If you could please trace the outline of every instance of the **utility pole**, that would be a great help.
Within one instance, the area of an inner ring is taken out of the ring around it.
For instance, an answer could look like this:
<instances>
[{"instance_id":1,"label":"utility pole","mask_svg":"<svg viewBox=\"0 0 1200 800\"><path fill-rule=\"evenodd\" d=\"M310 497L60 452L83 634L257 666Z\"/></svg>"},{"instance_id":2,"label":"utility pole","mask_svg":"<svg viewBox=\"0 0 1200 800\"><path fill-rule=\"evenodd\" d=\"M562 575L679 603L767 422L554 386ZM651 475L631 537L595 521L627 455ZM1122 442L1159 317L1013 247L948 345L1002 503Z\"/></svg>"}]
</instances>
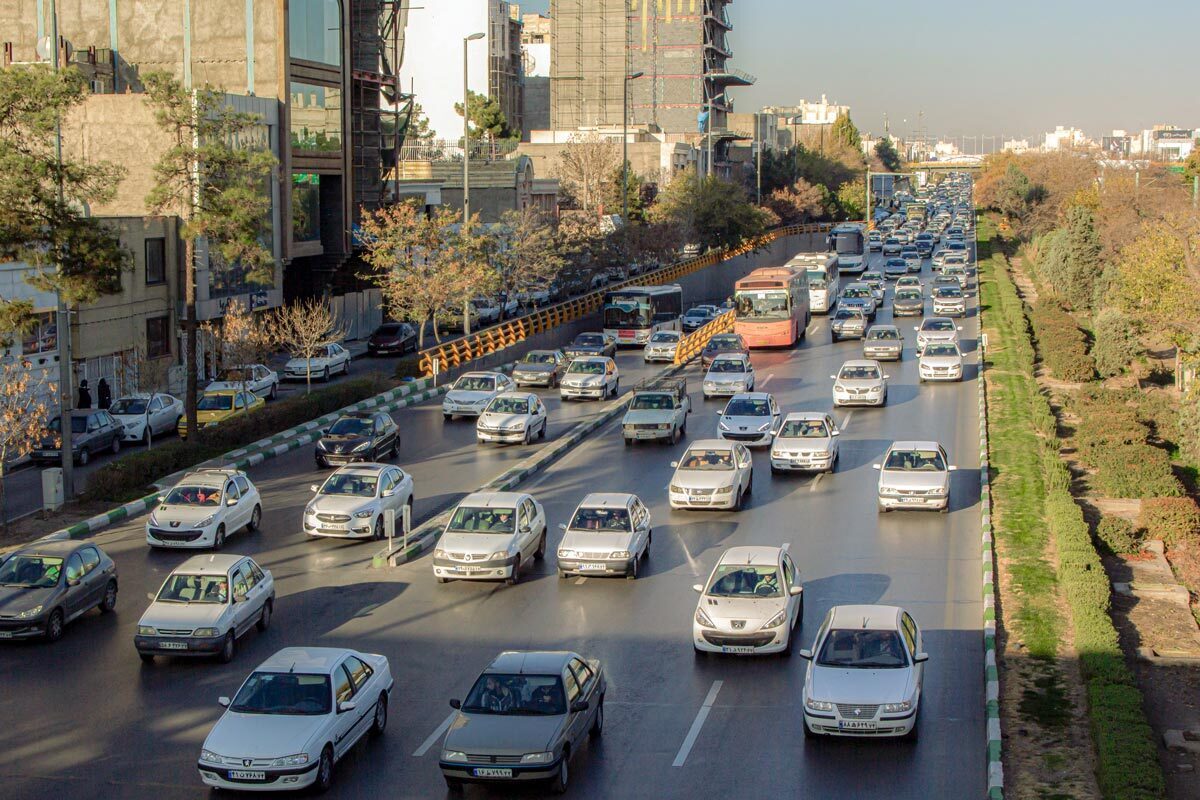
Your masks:
<instances>
[{"instance_id":1,"label":"utility pole","mask_svg":"<svg viewBox=\"0 0 1200 800\"><path fill-rule=\"evenodd\" d=\"M762 155L763 145L761 137L761 113L755 112L755 139L757 152L756 153L756 204L761 205L762 197L762 183L761 179L762 175Z\"/></svg>"},{"instance_id":2,"label":"utility pole","mask_svg":"<svg viewBox=\"0 0 1200 800\"><path fill-rule=\"evenodd\" d=\"M486 35L482 32L477 32L464 37L463 42L463 217L462 224L465 229L470 223L469 174L469 83L468 46L470 41L482 39ZM470 335L471 331L470 320L471 299L464 299L463 308L463 330L464 336Z\"/></svg>"},{"instance_id":3,"label":"utility pole","mask_svg":"<svg viewBox=\"0 0 1200 800\"><path fill-rule=\"evenodd\" d=\"M73 408L73 376L71 346L71 329L70 312L60 287L56 289L57 340L59 359L59 431L61 440L60 459L63 481L63 499L70 502L74 497L72 427L70 416ZM60 46L56 0L51 0L50 6L51 24L51 42L53 71L57 74L60 69ZM64 197L62 174L62 135L61 116L56 118L55 133L55 147L58 202L62 204ZM61 273L61 264L57 267Z\"/></svg>"},{"instance_id":4,"label":"utility pole","mask_svg":"<svg viewBox=\"0 0 1200 800\"><path fill-rule=\"evenodd\" d=\"M638 71L631 74L626 74L623 81L623 107L622 130L622 146L623 150L622 161L622 220L628 224L629 214L628 192L629 172L628 149L628 88L630 80L635 80L644 76L644 71Z\"/></svg>"}]
</instances>

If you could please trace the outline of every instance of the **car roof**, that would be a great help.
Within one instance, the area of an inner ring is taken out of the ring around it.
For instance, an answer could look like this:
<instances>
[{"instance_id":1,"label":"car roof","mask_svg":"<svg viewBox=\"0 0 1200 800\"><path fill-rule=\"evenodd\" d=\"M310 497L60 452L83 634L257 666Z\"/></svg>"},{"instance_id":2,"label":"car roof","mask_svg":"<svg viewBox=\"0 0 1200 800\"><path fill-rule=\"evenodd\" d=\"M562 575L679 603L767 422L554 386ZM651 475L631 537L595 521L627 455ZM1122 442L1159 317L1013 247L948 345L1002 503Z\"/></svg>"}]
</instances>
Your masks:
<instances>
[{"instance_id":1,"label":"car roof","mask_svg":"<svg viewBox=\"0 0 1200 800\"><path fill-rule=\"evenodd\" d=\"M510 390L499 393L496 397L496 399L505 398L513 398L526 399L537 396L536 394L531 392L520 390Z\"/></svg>"},{"instance_id":2,"label":"car roof","mask_svg":"<svg viewBox=\"0 0 1200 800\"><path fill-rule=\"evenodd\" d=\"M740 362L745 361L749 362L749 358L745 353L736 352L734 353L722 353L717 355L714 359L714 363L717 361L728 361L735 360Z\"/></svg>"},{"instance_id":3,"label":"car roof","mask_svg":"<svg viewBox=\"0 0 1200 800\"><path fill-rule=\"evenodd\" d=\"M85 543L76 540L65 539L61 540L46 540L36 541L14 552L13 555L38 555L60 557L68 556Z\"/></svg>"},{"instance_id":4,"label":"car roof","mask_svg":"<svg viewBox=\"0 0 1200 800\"><path fill-rule=\"evenodd\" d=\"M331 474L369 475L374 476L386 469L393 467L394 465L375 462L363 462L352 464L341 467Z\"/></svg>"},{"instance_id":5,"label":"car roof","mask_svg":"<svg viewBox=\"0 0 1200 800\"><path fill-rule=\"evenodd\" d=\"M695 440L688 446L688 451L695 450L732 450L734 443L726 440L718 439L705 439Z\"/></svg>"},{"instance_id":6,"label":"car roof","mask_svg":"<svg viewBox=\"0 0 1200 800\"><path fill-rule=\"evenodd\" d=\"M778 564L781 548L772 546L738 546L727 549L720 557L718 564L773 565Z\"/></svg>"},{"instance_id":7,"label":"car roof","mask_svg":"<svg viewBox=\"0 0 1200 800\"><path fill-rule=\"evenodd\" d=\"M831 616L830 627L844 629L850 628L882 630L898 630L900 616L902 609L896 606L882 605L845 605L833 607L830 612Z\"/></svg>"},{"instance_id":8,"label":"car roof","mask_svg":"<svg viewBox=\"0 0 1200 800\"><path fill-rule=\"evenodd\" d=\"M460 506L468 505L474 507L492 508L497 507L513 507L524 499L530 496L519 492L473 492L459 502Z\"/></svg>"},{"instance_id":9,"label":"car roof","mask_svg":"<svg viewBox=\"0 0 1200 800\"><path fill-rule=\"evenodd\" d=\"M501 373L494 371L473 371L462 374L459 378L472 377L492 377L492 378L501 376Z\"/></svg>"},{"instance_id":10,"label":"car roof","mask_svg":"<svg viewBox=\"0 0 1200 800\"><path fill-rule=\"evenodd\" d=\"M799 411L797 412L790 412L785 415L784 422L791 421L803 421L807 420L824 421L827 415L825 412L805 411Z\"/></svg>"},{"instance_id":11,"label":"car roof","mask_svg":"<svg viewBox=\"0 0 1200 800\"><path fill-rule=\"evenodd\" d=\"M629 493L620 493L604 492L602 493L591 493L585 496L578 506L581 508L591 508L614 507L625 508L636 496Z\"/></svg>"},{"instance_id":12,"label":"car roof","mask_svg":"<svg viewBox=\"0 0 1200 800\"><path fill-rule=\"evenodd\" d=\"M373 419L376 414L381 413L377 411L351 411L349 412L345 412L339 415L339 419L344 418Z\"/></svg>"},{"instance_id":13,"label":"car roof","mask_svg":"<svg viewBox=\"0 0 1200 800\"><path fill-rule=\"evenodd\" d=\"M940 448L940 444L936 441L922 440L899 440L892 443L888 449L889 450L932 450Z\"/></svg>"},{"instance_id":14,"label":"car roof","mask_svg":"<svg viewBox=\"0 0 1200 800\"><path fill-rule=\"evenodd\" d=\"M247 557L246 556L233 554L207 554L193 556L174 569L172 573L203 574L225 574L235 565Z\"/></svg>"},{"instance_id":15,"label":"car roof","mask_svg":"<svg viewBox=\"0 0 1200 800\"><path fill-rule=\"evenodd\" d=\"M601 363L612 361L608 356L596 355L587 355L583 356L574 357L573 362L603 362Z\"/></svg>"},{"instance_id":16,"label":"car roof","mask_svg":"<svg viewBox=\"0 0 1200 800\"><path fill-rule=\"evenodd\" d=\"M872 359L851 359L846 361L842 364L842 368L851 367L878 367L879 365L877 361Z\"/></svg>"},{"instance_id":17,"label":"car roof","mask_svg":"<svg viewBox=\"0 0 1200 800\"><path fill-rule=\"evenodd\" d=\"M899 329L897 325L893 324L876 324L872 325L868 332L876 330L881 330L898 331Z\"/></svg>"},{"instance_id":18,"label":"car roof","mask_svg":"<svg viewBox=\"0 0 1200 800\"><path fill-rule=\"evenodd\" d=\"M175 485L181 485L185 483L192 485L207 485L221 487L229 479L242 474L238 469L203 468L186 473Z\"/></svg>"},{"instance_id":19,"label":"car roof","mask_svg":"<svg viewBox=\"0 0 1200 800\"><path fill-rule=\"evenodd\" d=\"M559 674L571 658L578 657L576 653L568 651L503 651L491 662L484 672L523 674Z\"/></svg>"},{"instance_id":20,"label":"car roof","mask_svg":"<svg viewBox=\"0 0 1200 800\"><path fill-rule=\"evenodd\" d=\"M232 388L218 388L220 389L207 390L202 394L206 395L215 396L233 395L241 393L242 389Z\"/></svg>"},{"instance_id":21,"label":"car roof","mask_svg":"<svg viewBox=\"0 0 1200 800\"><path fill-rule=\"evenodd\" d=\"M357 654L352 650L341 648L311 647L288 647L279 651L261 663L257 669L264 671L328 672L338 665L348 655Z\"/></svg>"},{"instance_id":22,"label":"car roof","mask_svg":"<svg viewBox=\"0 0 1200 800\"><path fill-rule=\"evenodd\" d=\"M160 394L162 393L139 392L134 392L122 395L116 399L117 401L127 399L151 399L156 394Z\"/></svg>"},{"instance_id":23,"label":"car roof","mask_svg":"<svg viewBox=\"0 0 1200 800\"><path fill-rule=\"evenodd\" d=\"M742 393L737 393L730 397L730 402L736 399L763 400L769 400L771 397L770 393L766 392L746 392Z\"/></svg>"}]
</instances>

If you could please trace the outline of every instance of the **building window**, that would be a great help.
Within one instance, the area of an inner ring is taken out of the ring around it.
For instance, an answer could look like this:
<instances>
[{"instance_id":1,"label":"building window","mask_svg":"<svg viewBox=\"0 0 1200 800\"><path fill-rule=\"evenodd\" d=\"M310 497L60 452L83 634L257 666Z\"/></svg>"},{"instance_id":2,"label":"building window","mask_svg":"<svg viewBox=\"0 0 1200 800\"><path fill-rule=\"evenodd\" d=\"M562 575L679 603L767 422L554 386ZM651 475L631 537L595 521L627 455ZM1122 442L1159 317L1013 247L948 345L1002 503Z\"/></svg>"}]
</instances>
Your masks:
<instances>
[{"instance_id":1,"label":"building window","mask_svg":"<svg viewBox=\"0 0 1200 800\"><path fill-rule=\"evenodd\" d=\"M145 239L145 268L146 284L150 285L166 283L165 249L165 238L157 237Z\"/></svg>"},{"instance_id":2,"label":"building window","mask_svg":"<svg viewBox=\"0 0 1200 800\"><path fill-rule=\"evenodd\" d=\"M341 11L339 0L291 0L289 7L289 57L337 67L341 65Z\"/></svg>"},{"instance_id":3,"label":"building window","mask_svg":"<svg viewBox=\"0 0 1200 800\"><path fill-rule=\"evenodd\" d=\"M290 87L290 100L291 144L294 151L303 151L319 153L339 152L341 148L342 117L341 112L341 90L333 87L297 82L291 82Z\"/></svg>"},{"instance_id":4,"label":"building window","mask_svg":"<svg viewBox=\"0 0 1200 800\"><path fill-rule=\"evenodd\" d=\"M169 355L171 350L170 345L170 332L169 317L146 318L146 357L150 359L159 358Z\"/></svg>"},{"instance_id":5,"label":"building window","mask_svg":"<svg viewBox=\"0 0 1200 800\"><path fill-rule=\"evenodd\" d=\"M292 198L292 238L294 242L320 242L320 175L310 173L297 173L293 175Z\"/></svg>"},{"instance_id":6,"label":"building window","mask_svg":"<svg viewBox=\"0 0 1200 800\"><path fill-rule=\"evenodd\" d=\"M56 316L55 312L42 312L34 315L32 323L22 336L22 354L29 355L51 352L57 349L57 339Z\"/></svg>"}]
</instances>

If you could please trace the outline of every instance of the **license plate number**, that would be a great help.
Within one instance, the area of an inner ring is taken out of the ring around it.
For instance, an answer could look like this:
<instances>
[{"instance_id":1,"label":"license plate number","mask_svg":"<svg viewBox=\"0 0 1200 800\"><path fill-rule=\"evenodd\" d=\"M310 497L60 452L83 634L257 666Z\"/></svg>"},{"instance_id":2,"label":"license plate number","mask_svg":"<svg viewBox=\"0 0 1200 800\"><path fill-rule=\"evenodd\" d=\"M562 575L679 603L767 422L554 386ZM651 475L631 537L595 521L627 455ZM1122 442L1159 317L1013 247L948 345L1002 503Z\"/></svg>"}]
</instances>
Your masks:
<instances>
[{"instance_id":1,"label":"license plate number","mask_svg":"<svg viewBox=\"0 0 1200 800\"><path fill-rule=\"evenodd\" d=\"M657 434L654 432L647 432L643 431L638 433L636 438L641 439L652 439L657 438Z\"/></svg>"},{"instance_id":2,"label":"license plate number","mask_svg":"<svg viewBox=\"0 0 1200 800\"><path fill-rule=\"evenodd\" d=\"M472 771L475 777L499 778L510 778L514 775L512 769L504 768L476 768Z\"/></svg>"},{"instance_id":3,"label":"license plate number","mask_svg":"<svg viewBox=\"0 0 1200 800\"><path fill-rule=\"evenodd\" d=\"M158 646L162 649L181 650L188 650L188 645L184 642L169 642L160 642Z\"/></svg>"},{"instance_id":4,"label":"license plate number","mask_svg":"<svg viewBox=\"0 0 1200 800\"><path fill-rule=\"evenodd\" d=\"M458 571L465 574L474 574L479 573L483 569L480 567L466 566L458 567Z\"/></svg>"},{"instance_id":5,"label":"license plate number","mask_svg":"<svg viewBox=\"0 0 1200 800\"><path fill-rule=\"evenodd\" d=\"M747 654L755 652L755 648L751 646L722 646L722 653L735 654Z\"/></svg>"},{"instance_id":6,"label":"license plate number","mask_svg":"<svg viewBox=\"0 0 1200 800\"><path fill-rule=\"evenodd\" d=\"M8 631L0 631L0 639L9 639L13 637L12 633Z\"/></svg>"},{"instance_id":7,"label":"license plate number","mask_svg":"<svg viewBox=\"0 0 1200 800\"><path fill-rule=\"evenodd\" d=\"M606 568L606 564L602 563L584 563L579 566L581 571L604 571Z\"/></svg>"},{"instance_id":8,"label":"license plate number","mask_svg":"<svg viewBox=\"0 0 1200 800\"><path fill-rule=\"evenodd\" d=\"M231 770L228 775L231 779L242 780L265 780L266 776L265 771L255 771Z\"/></svg>"},{"instance_id":9,"label":"license plate number","mask_svg":"<svg viewBox=\"0 0 1200 800\"><path fill-rule=\"evenodd\" d=\"M841 720L839 723L839 730L875 730L877 726L876 721L856 720Z\"/></svg>"},{"instance_id":10,"label":"license plate number","mask_svg":"<svg viewBox=\"0 0 1200 800\"><path fill-rule=\"evenodd\" d=\"M919 497L903 497L900 499L902 503L919 503L924 502L924 499Z\"/></svg>"}]
</instances>

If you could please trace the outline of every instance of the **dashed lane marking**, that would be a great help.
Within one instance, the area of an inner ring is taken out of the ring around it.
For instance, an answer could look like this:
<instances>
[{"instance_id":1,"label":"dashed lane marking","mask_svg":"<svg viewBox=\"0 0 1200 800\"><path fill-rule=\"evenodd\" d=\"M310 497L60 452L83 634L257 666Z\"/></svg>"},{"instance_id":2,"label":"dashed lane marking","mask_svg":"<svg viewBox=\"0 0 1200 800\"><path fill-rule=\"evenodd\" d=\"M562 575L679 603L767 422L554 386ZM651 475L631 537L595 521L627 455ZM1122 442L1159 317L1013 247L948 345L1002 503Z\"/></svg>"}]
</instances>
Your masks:
<instances>
[{"instance_id":1,"label":"dashed lane marking","mask_svg":"<svg viewBox=\"0 0 1200 800\"><path fill-rule=\"evenodd\" d=\"M844 432L850 423L854 413L853 409L847 413L842 422L839 426L839 430Z\"/></svg>"},{"instance_id":2,"label":"dashed lane marking","mask_svg":"<svg viewBox=\"0 0 1200 800\"><path fill-rule=\"evenodd\" d=\"M580 576L575 582L576 585L583 585L586 581L587 580L586 576Z\"/></svg>"},{"instance_id":3,"label":"dashed lane marking","mask_svg":"<svg viewBox=\"0 0 1200 800\"><path fill-rule=\"evenodd\" d=\"M445 733L453 721L457 712L452 712L447 717L422 744L412 755L414 757L422 757L430 750Z\"/></svg>"},{"instance_id":4,"label":"dashed lane marking","mask_svg":"<svg viewBox=\"0 0 1200 800\"><path fill-rule=\"evenodd\" d=\"M723 684L723 680L715 680L695 718L682 745L671 766L678 767L683 766L703 726L719 692Z\"/></svg>"}]
</instances>

